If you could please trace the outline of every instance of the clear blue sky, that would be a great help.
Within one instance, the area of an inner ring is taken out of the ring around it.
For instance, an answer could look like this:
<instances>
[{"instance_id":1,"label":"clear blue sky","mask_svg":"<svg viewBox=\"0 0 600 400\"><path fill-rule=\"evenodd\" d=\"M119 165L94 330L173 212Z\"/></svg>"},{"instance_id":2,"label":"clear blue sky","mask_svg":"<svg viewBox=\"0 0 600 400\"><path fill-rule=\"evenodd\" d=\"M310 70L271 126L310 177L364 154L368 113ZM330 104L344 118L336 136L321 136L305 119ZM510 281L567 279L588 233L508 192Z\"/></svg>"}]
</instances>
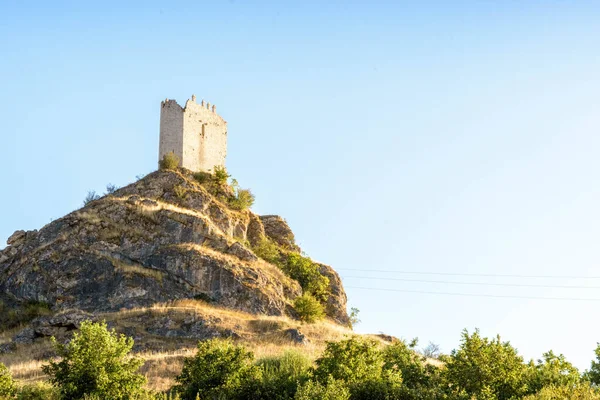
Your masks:
<instances>
[{"instance_id":1,"label":"clear blue sky","mask_svg":"<svg viewBox=\"0 0 600 400\"><path fill-rule=\"evenodd\" d=\"M424 346L430 339L447 351L457 346L462 328L480 328L485 335L502 334L528 359L552 348L585 369L600 336L599 301L567 301L439 295L352 289L358 287L512 296L600 298L600 290L489 286L357 279L364 276L470 282L600 286L600 279L526 279L382 273L375 270L460 273L600 276L600 24L600 3L591 1L545 1L285 2L212 1L166 2L5 1L0 1L0 106L2 165L0 172L0 243L16 229L35 229L79 207L88 189L102 192L107 183L123 185L156 168L160 101L167 97L183 102L193 93L215 104L229 124L229 171L257 196L255 212L284 215L307 254L338 269L348 287L349 304L361 310L360 332L383 332L405 338L419 337Z\"/></svg>"}]
</instances>

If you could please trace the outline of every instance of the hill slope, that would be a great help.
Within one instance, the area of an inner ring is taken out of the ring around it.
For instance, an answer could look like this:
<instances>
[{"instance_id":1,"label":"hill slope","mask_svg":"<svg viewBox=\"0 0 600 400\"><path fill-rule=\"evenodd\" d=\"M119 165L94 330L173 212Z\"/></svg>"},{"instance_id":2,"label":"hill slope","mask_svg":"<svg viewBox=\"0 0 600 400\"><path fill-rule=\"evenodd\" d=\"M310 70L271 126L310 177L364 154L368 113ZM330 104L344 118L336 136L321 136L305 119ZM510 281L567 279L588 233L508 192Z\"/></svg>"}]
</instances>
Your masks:
<instances>
[{"instance_id":1,"label":"hill slope","mask_svg":"<svg viewBox=\"0 0 600 400\"><path fill-rule=\"evenodd\" d=\"M196 298L249 313L279 316L295 316L291 301L303 293L300 284L276 266L257 257L252 249L266 241L275 247L281 256L299 251L291 231L283 219L276 216L259 216L247 210L237 211L226 202L233 195L228 185L200 184L188 170L171 171L161 170L99 199L90 202L84 207L48 224L38 231L17 231L8 239L8 246L0 252L0 299L10 310L23 309L33 304L46 304L52 313L75 309L93 313L115 311L125 308L146 307L175 300ZM338 276L328 265L316 264L320 274L328 278L328 298L324 300L327 316L337 323L347 325L346 296Z\"/></svg>"}]
</instances>

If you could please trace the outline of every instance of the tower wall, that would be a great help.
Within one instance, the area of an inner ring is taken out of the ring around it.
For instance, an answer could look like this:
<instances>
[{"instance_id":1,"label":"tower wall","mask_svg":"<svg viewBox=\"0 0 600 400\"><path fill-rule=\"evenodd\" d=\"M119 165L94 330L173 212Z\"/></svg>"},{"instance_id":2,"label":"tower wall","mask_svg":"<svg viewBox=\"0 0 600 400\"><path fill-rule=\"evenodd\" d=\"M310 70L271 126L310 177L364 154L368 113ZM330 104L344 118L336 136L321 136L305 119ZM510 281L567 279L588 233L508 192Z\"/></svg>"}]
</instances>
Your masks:
<instances>
[{"instance_id":1,"label":"tower wall","mask_svg":"<svg viewBox=\"0 0 600 400\"><path fill-rule=\"evenodd\" d=\"M182 167L195 171L213 171L215 166L225 166L225 162L227 147L227 122L216 113L215 107L205 103L197 104L194 96L186 102L185 108L181 108L174 100L168 100L162 103L161 113L159 154L160 160L167 153L173 151L180 158Z\"/></svg>"},{"instance_id":2,"label":"tower wall","mask_svg":"<svg viewBox=\"0 0 600 400\"><path fill-rule=\"evenodd\" d=\"M159 153L159 160L162 160L167 153L174 152L182 161L183 157L183 131L184 111L182 107L178 105L175 100L166 100L161 103L160 126Z\"/></svg>"}]
</instances>

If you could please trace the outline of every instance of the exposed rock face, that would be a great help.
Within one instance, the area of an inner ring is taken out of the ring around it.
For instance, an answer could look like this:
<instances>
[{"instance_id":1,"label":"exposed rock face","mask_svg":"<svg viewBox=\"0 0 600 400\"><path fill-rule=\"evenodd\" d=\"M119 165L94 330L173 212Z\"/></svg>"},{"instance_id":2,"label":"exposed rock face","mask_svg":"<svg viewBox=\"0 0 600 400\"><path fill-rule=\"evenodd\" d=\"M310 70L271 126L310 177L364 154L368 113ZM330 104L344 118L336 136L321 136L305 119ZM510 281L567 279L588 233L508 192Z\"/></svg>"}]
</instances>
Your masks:
<instances>
[{"instance_id":1,"label":"exposed rock face","mask_svg":"<svg viewBox=\"0 0 600 400\"><path fill-rule=\"evenodd\" d=\"M86 320L95 320L95 317L91 314L75 310L63 312L51 317L40 317L31 322L31 326L24 329L19 332L12 338L14 343L32 343L36 338L50 337L54 337L59 340L63 340L68 337L71 332L79 328L82 322Z\"/></svg>"},{"instance_id":2,"label":"exposed rock face","mask_svg":"<svg viewBox=\"0 0 600 400\"><path fill-rule=\"evenodd\" d=\"M268 215L266 216L260 216L260 220L264 227L264 231L267 237L277 244L287 249L295 251L300 251L300 248L295 243L295 238L293 233L287 223L282 217L275 215Z\"/></svg>"},{"instance_id":3,"label":"exposed rock face","mask_svg":"<svg viewBox=\"0 0 600 400\"><path fill-rule=\"evenodd\" d=\"M345 325L349 325L350 321L347 311L347 297L343 287L343 285L339 276L329 265L319 264L321 274L329 278L329 284L330 294L327 301L326 310L327 315L339 323Z\"/></svg>"},{"instance_id":4,"label":"exposed rock face","mask_svg":"<svg viewBox=\"0 0 600 400\"><path fill-rule=\"evenodd\" d=\"M310 342L307 337L298 330L298 329L291 328L284 331L285 334L289 337L292 342L299 345L308 345Z\"/></svg>"},{"instance_id":5,"label":"exposed rock face","mask_svg":"<svg viewBox=\"0 0 600 400\"><path fill-rule=\"evenodd\" d=\"M17 231L8 240L9 246L0 252L0 298L8 304L30 301L46 302L56 311L74 308L90 312L111 311L194 297L209 298L221 305L253 313L276 315L286 314L293 299L301 294L301 286L276 267L258 258L244 243L257 243L266 236L278 244L290 249L297 249L292 232L283 219L276 216L260 217L248 211L234 211L196 182L189 173L184 171L157 171L140 180L47 225L38 231ZM346 324L345 295L338 275L325 265L322 269L332 284L332 295L328 303L331 318Z\"/></svg>"}]
</instances>

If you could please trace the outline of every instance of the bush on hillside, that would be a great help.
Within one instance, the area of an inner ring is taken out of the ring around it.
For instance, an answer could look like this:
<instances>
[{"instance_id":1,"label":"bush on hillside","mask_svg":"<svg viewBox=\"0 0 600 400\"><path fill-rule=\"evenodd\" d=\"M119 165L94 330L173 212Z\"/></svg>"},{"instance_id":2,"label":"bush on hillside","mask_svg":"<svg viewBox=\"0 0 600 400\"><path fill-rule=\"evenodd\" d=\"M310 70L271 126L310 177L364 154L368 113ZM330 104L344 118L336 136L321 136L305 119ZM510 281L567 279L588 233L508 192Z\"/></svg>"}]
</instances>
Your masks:
<instances>
[{"instance_id":1,"label":"bush on hillside","mask_svg":"<svg viewBox=\"0 0 600 400\"><path fill-rule=\"evenodd\" d=\"M421 356L415 351L418 341L415 339L408 344L404 341L396 341L383 349L384 370L389 371L399 371L402 377L404 388L404 393L402 398L406 400L412 399L419 400L431 400L443 398L443 383L440 368L427 363L425 357Z\"/></svg>"},{"instance_id":2,"label":"bush on hillside","mask_svg":"<svg viewBox=\"0 0 600 400\"><path fill-rule=\"evenodd\" d=\"M281 253L277 245L268 239L264 237L257 245L252 247L252 251L256 254L255 255L264 260L280 267L282 266L281 259Z\"/></svg>"},{"instance_id":3,"label":"bush on hillside","mask_svg":"<svg viewBox=\"0 0 600 400\"><path fill-rule=\"evenodd\" d=\"M279 356L262 358L255 363L261 370L261 381L260 390L261 398L272 400L290 400L294 398L299 385L305 382L309 379L312 362L307 356L300 352L292 350L288 350Z\"/></svg>"},{"instance_id":4,"label":"bush on hillside","mask_svg":"<svg viewBox=\"0 0 600 400\"><path fill-rule=\"evenodd\" d=\"M181 159L173 152L168 152L170 153L165 154L161 160L159 162L159 168L162 170L175 170L179 167Z\"/></svg>"},{"instance_id":5,"label":"bush on hillside","mask_svg":"<svg viewBox=\"0 0 600 400\"><path fill-rule=\"evenodd\" d=\"M317 381L324 384L331 378L345 383L349 389L352 400L374 400L405 399L401 372L396 368L385 369L383 353L378 343L372 339L354 337L337 342L328 342L326 348L321 357L316 360L316 367L314 374Z\"/></svg>"},{"instance_id":6,"label":"bush on hillside","mask_svg":"<svg viewBox=\"0 0 600 400\"><path fill-rule=\"evenodd\" d=\"M541 389L538 393L524 397L524 400L600 400L600 393L598 389L593 387L588 384L580 384L576 385L552 386L547 386Z\"/></svg>"},{"instance_id":7,"label":"bush on hillside","mask_svg":"<svg viewBox=\"0 0 600 400\"><path fill-rule=\"evenodd\" d=\"M43 367L43 371L50 376L50 381L58 388L63 399L80 399L85 395L118 400L128 399L140 392L147 379L136 372L143 363L142 359L129 357L133 343L133 339L118 334L113 330L108 331L106 323L94 323L90 321L86 321L81 324L79 332L75 333L71 341L66 344L60 344L53 339L53 344L61 361L52 361Z\"/></svg>"},{"instance_id":8,"label":"bush on hillside","mask_svg":"<svg viewBox=\"0 0 600 400\"><path fill-rule=\"evenodd\" d=\"M359 317L360 310L358 308L352 307L349 316L349 325L351 329L354 329L361 321Z\"/></svg>"},{"instance_id":9,"label":"bush on hillside","mask_svg":"<svg viewBox=\"0 0 600 400\"><path fill-rule=\"evenodd\" d=\"M188 191L187 190L184 186L178 184L173 187L173 192L178 199L183 199L185 198Z\"/></svg>"},{"instance_id":10,"label":"bush on hillside","mask_svg":"<svg viewBox=\"0 0 600 400\"><path fill-rule=\"evenodd\" d=\"M221 166L215 166L214 169L213 173L213 177L215 182L220 185L224 185L227 184L227 181L230 176L227 172L225 167Z\"/></svg>"},{"instance_id":11,"label":"bush on hillside","mask_svg":"<svg viewBox=\"0 0 600 400\"><path fill-rule=\"evenodd\" d=\"M201 399L211 399L215 398L234 399L243 398L247 393L255 390L255 386L260 380L260 369L251 363L254 358L253 353L247 350L242 346L235 345L229 340L213 339L198 343L196 355L186 358L181 372L176 379L178 384L175 388L183 400L195 400L197 396Z\"/></svg>"},{"instance_id":12,"label":"bush on hillside","mask_svg":"<svg viewBox=\"0 0 600 400\"><path fill-rule=\"evenodd\" d=\"M209 183L212 179L213 175L207 172L201 171L200 171L193 174L194 179L200 184Z\"/></svg>"},{"instance_id":13,"label":"bush on hillside","mask_svg":"<svg viewBox=\"0 0 600 400\"><path fill-rule=\"evenodd\" d=\"M600 343L597 343L596 349L594 350L596 358L591 362L591 366L589 370L584 373L584 378L593 384L593 385L600 386Z\"/></svg>"},{"instance_id":14,"label":"bush on hillside","mask_svg":"<svg viewBox=\"0 0 600 400\"><path fill-rule=\"evenodd\" d=\"M233 210L241 211L249 209L254 203L255 197L249 189L236 189L235 196L229 199L229 205Z\"/></svg>"},{"instance_id":15,"label":"bush on hillside","mask_svg":"<svg viewBox=\"0 0 600 400\"><path fill-rule=\"evenodd\" d=\"M293 253L288 253L281 265L282 270L293 279L298 281L304 292L307 292L312 295L321 302L325 302L327 300L329 293L329 279L325 276L321 274L318 264L314 263L310 258L302 256L298 253L291 252Z\"/></svg>"},{"instance_id":16,"label":"bush on hillside","mask_svg":"<svg viewBox=\"0 0 600 400\"><path fill-rule=\"evenodd\" d=\"M406 400L410 399L405 394L405 388L403 387L401 374L393 371L382 371L381 375L376 378L371 378L355 382L348 387L351 394L351 400L395 400L399 399ZM414 399L424 400L425 398L419 396Z\"/></svg>"},{"instance_id":17,"label":"bush on hillside","mask_svg":"<svg viewBox=\"0 0 600 400\"><path fill-rule=\"evenodd\" d=\"M499 336L493 339L481 337L477 329L471 336L465 329L462 334L462 339L459 349L452 351L446 362L445 377L448 383L453 389L453 395L459 396L464 395L477 398L487 398L491 396L498 400L506 400L514 398L521 398L526 392L526 367L521 356L518 355L516 349L511 346L509 342L502 342Z\"/></svg>"},{"instance_id":18,"label":"bush on hillside","mask_svg":"<svg viewBox=\"0 0 600 400\"><path fill-rule=\"evenodd\" d=\"M306 293L301 296L297 297L294 301L294 309L298 315L298 318L302 321L308 323L313 323L320 320L324 318L325 314L323 305L313 296L307 293Z\"/></svg>"},{"instance_id":19,"label":"bush on hillside","mask_svg":"<svg viewBox=\"0 0 600 400\"><path fill-rule=\"evenodd\" d=\"M0 363L0 397L8 397L13 395L15 391L15 385L11 374L7 367L4 364Z\"/></svg>"},{"instance_id":20,"label":"bush on hillside","mask_svg":"<svg viewBox=\"0 0 600 400\"><path fill-rule=\"evenodd\" d=\"M326 383L329 376L341 381L348 383L353 383L380 378L383 365L383 358L377 342L371 339L352 337L352 338L334 342L328 342L324 351L320 357L316 360L315 378L322 383Z\"/></svg>"},{"instance_id":21,"label":"bush on hillside","mask_svg":"<svg viewBox=\"0 0 600 400\"><path fill-rule=\"evenodd\" d=\"M329 378L325 384L313 381L308 381L300 386L299 386L294 398L294 400L350 400L350 392L345 383Z\"/></svg>"},{"instance_id":22,"label":"bush on hillside","mask_svg":"<svg viewBox=\"0 0 600 400\"><path fill-rule=\"evenodd\" d=\"M269 239L263 238L257 245L252 247L253 252L262 259L277 266L287 275L298 282L305 293L309 293L322 303L326 301L329 295L329 279L320 273L319 265L314 262L309 258L295 252L282 252L278 246Z\"/></svg>"},{"instance_id":23,"label":"bush on hillside","mask_svg":"<svg viewBox=\"0 0 600 400\"><path fill-rule=\"evenodd\" d=\"M25 385L17 389L15 397L18 400L61 400L60 394L58 390L54 387L47 383L41 383Z\"/></svg>"},{"instance_id":24,"label":"bush on hillside","mask_svg":"<svg viewBox=\"0 0 600 400\"><path fill-rule=\"evenodd\" d=\"M574 387L580 382L581 378L578 369L565 359L564 355L555 355L552 350L543 354L543 358L537 361L535 365L532 360L529 365L527 381L528 391L531 394L539 392L543 388L549 386L561 387L566 386Z\"/></svg>"}]
</instances>

